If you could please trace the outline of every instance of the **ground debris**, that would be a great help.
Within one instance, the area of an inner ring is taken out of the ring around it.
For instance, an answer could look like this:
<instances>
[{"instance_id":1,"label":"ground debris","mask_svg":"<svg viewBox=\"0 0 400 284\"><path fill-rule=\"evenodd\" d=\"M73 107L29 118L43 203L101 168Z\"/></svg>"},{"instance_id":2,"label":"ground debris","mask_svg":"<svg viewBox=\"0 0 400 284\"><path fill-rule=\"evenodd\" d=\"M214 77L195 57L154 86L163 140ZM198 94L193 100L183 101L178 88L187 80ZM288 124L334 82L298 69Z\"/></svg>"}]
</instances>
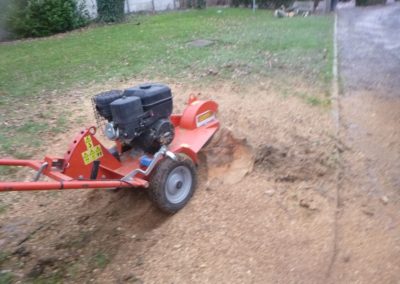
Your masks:
<instances>
[{"instance_id":1,"label":"ground debris","mask_svg":"<svg viewBox=\"0 0 400 284\"><path fill-rule=\"evenodd\" d=\"M328 155L316 149L310 148L310 141L305 141L298 144L295 148L279 144L275 145L267 144L260 146L256 152L255 164L257 168L264 171L267 170L271 173L273 179L277 182L282 182L293 183L299 181L304 181L311 180L323 177L332 169L328 162Z\"/></svg>"},{"instance_id":2,"label":"ground debris","mask_svg":"<svg viewBox=\"0 0 400 284\"><path fill-rule=\"evenodd\" d=\"M382 196L380 199L383 204L386 205L388 204L389 200L390 199L386 196Z\"/></svg>"},{"instance_id":3,"label":"ground debris","mask_svg":"<svg viewBox=\"0 0 400 284\"><path fill-rule=\"evenodd\" d=\"M194 40L190 42L188 42L188 45L192 47L206 47L214 44L214 41L209 40L205 39L197 39L195 40Z\"/></svg>"},{"instance_id":4,"label":"ground debris","mask_svg":"<svg viewBox=\"0 0 400 284\"><path fill-rule=\"evenodd\" d=\"M120 279L122 280L117 282L119 283L122 282L122 283L126 282L139 284L144 283L143 281L134 274L132 273L130 273L125 275Z\"/></svg>"},{"instance_id":5,"label":"ground debris","mask_svg":"<svg viewBox=\"0 0 400 284\"><path fill-rule=\"evenodd\" d=\"M306 209L313 211L319 210L318 209L317 205L314 199L310 198L299 199L299 206Z\"/></svg>"},{"instance_id":6,"label":"ground debris","mask_svg":"<svg viewBox=\"0 0 400 284\"><path fill-rule=\"evenodd\" d=\"M45 225L41 225L37 227L37 228L30 232L30 233L17 243L17 246L19 246L27 241L35 234L45 227Z\"/></svg>"},{"instance_id":7,"label":"ground debris","mask_svg":"<svg viewBox=\"0 0 400 284\"><path fill-rule=\"evenodd\" d=\"M50 266L54 266L58 260L57 257L51 257L53 256L49 257L40 258L30 271L27 273L26 277L31 278L36 278L43 274L45 270L46 267Z\"/></svg>"},{"instance_id":8,"label":"ground debris","mask_svg":"<svg viewBox=\"0 0 400 284\"><path fill-rule=\"evenodd\" d=\"M374 212L372 210L366 209L362 209L361 212L370 217L374 216Z\"/></svg>"},{"instance_id":9,"label":"ground debris","mask_svg":"<svg viewBox=\"0 0 400 284\"><path fill-rule=\"evenodd\" d=\"M265 194L269 196L273 196L275 194L275 190L271 189L269 189L265 191Z\"/></svg>"},{"instance_id":10,"label":"ground debris","mask_svg":"<svg viewBox=\"0 0 400 284\"><path fill-rule=\"evenodd\" d=\"M298 180L299 178L297 176L293 175L284 175L286 176L281 176L276 178L275 181L278 182L288 182L292 183Z\"/></svg>"},{"instance_id":11,"label":"ground debris","mask_svg":"<svg viewBox=\"0 0 400 284\"><path fill-rule=\"evenodd\" d=\"M212 179L207 181L206 185L206 189L207 191L216 190L221 186L223 185L223 181L221 179L217 178L212 178Z\"/></svg>"},{"instance_id":12,"label":"ground debris","mask_svg":"<svg viewBox=\"0 0 400 284\"><path fill-rule=\"evenodd\" d=\"M24 246L19 246L13 253L13 255L16 255L20 257L25 257L30 255L32 253Z\"/></svg>"}]
</instances>

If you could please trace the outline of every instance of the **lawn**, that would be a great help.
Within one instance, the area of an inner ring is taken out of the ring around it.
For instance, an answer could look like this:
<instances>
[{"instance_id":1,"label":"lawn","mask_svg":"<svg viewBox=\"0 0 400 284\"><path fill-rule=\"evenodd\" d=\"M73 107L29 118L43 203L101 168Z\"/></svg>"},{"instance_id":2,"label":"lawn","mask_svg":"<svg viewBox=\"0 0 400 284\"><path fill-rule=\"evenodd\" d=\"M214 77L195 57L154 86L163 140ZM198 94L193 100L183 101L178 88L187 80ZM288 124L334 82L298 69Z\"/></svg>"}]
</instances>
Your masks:
<instances>
[{"instance_id":1,"label":"lawn","mask_svg":"<svg viewBox=\"0 0 400 284\"><path fill-rule=\"evenodd\" d=\"M55 90L61 99L64 91L90 84L100 84L107 80L120 80L132 78L167 78L196 84L216 80L235 80L250 81L256 74L258 79L262 76L284 80L284 76L299 75L312 84L316 83L327 91L331 73L332 18L322 16L279 19L273 17L271 11L259 10L254 14L248 9L209 9L200 11L181 11L150 15L131 16L126 23L115 25L95 26L82 30L47 38L0 44L0 120L7 123L1 123L0 136L0 153L28 157L32 155L31 151L18 152L17 144L27 143L37 148L41 143L35 134L43 132L59 131L67 122L58 120L55 125L48 126L46 116L33 122L29 120L29 110L35 107L46 95ZM213 45L202 48L191 47L188 42L197 39L208 39L214 41ZM16 126L9 122L9 116L22 112L28 115ZM235 77L235 73L238 69L244 71Z\"/></svg>"}]
</instances>

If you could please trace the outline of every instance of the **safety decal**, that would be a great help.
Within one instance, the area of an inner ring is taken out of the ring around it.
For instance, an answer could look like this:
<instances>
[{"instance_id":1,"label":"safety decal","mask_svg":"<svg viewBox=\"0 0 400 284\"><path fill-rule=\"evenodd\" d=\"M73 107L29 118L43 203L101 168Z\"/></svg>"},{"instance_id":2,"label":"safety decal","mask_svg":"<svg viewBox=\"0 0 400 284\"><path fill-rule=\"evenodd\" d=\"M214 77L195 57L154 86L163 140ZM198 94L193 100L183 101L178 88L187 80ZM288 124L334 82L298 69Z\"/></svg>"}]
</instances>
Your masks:
<instances>
[{"instance_id":1,"label":"safety decal","mask_svg":"<svg viewBox=\"0 0 400 284\"><path fill-rule=\"evenodd\" d=\"M207 124L216 118L213 112L209 110L207 111L202 113L196 116L196 126L199 127Z\"/></svg>"},{"instance_id":2,"label":"safety decal","mask_svg":"<svg viewBox=\"0 0 400 284\"><path fill-rule=\"evenodd\" d=\"M84 138L84 142L87 148L87 150L83 152L82 153L82 157L85 165L87 165L100 158L103 156L103 153L100 145L94 146L90 135L89 135Z\"/></svg>"}]
</instances>

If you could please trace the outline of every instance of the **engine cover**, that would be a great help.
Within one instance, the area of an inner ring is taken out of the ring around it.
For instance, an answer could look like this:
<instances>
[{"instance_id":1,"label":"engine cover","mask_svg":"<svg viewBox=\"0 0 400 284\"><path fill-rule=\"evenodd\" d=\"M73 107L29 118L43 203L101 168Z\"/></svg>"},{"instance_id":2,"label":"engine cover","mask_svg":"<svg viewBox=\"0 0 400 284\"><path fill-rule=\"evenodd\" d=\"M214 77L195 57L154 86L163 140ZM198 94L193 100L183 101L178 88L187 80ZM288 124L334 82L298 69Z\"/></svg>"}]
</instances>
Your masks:
<instances>
[{"instance_id":1,"label":"engine cover","mask_svg":"<svg viewBox=\"0 0 400 284\"><path fill-rule=\"evenodd\" d=\"M110 104L112 113L113 121L114 126L118 128L118 135L120 139L127 140L135 139L134 138L139 135L141 127L141 118L143 114L143 110L140 98L136 97L123 97L114 101Z\"/></svg>"},{"instance_id":2,"label":"engine cover","mask_svg":"<svg viewBox=\"0 0 400 284\"><path fill-rule=\"evenodd\" d=\"M104 130L104 134L111 140L119 140L127 150L131 148L135 148L139 147L148 152L156 152L161 146L170 144L174 137L174 128L169 119L172 112L173 104L171 89L166 85L155 83L149 83L132 87L122 91L114 90L98 94L93 98L93 102L95 109L95 113L98 124Z\"/></svg>"},{"instance_id":3,"label":"engine cover","mask_svg":"<svg viewBox=\"0 0 400 284\"><path fill-rule=\"evenodd\" d=\"M154 83L147 83L149 84L144 84L133 87L127 89L123 92L123 96L135 96L140 98L142 103L144 113L145 112L151 112L153 117L154 121L160 118L167 118L171 115L173 107L172 95L171 90L168 86L162 84Z\"/></svg>"}]
</instances>

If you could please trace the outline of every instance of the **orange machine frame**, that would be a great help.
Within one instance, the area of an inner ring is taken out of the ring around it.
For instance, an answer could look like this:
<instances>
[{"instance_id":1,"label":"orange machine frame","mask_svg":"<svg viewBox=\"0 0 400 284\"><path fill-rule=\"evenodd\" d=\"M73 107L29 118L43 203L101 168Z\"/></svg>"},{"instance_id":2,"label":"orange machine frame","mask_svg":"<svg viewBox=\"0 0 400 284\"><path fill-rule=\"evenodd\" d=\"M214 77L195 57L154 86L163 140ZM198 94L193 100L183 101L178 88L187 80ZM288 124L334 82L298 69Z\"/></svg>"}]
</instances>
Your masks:
<instances>
[{"instance_id":1,"label":"orange machine frame","mask_svg":"<svg viewBox=\"0 0 400 284\"><path fill-rule=\"evenodd\" d=\"M122 188L149 187L149 177L141 173L128 180L123 178L133 170L138 169L146 170L140 163L139 158L132 158L129 154L123 153L118 161L95 137L96 128L92 126L80 132L71 143L63 158L58 158L47 156L42 160L0 159L0 166L18 166L29 167L37 171L34 180L29 182L0 182L0 191L58 190L71 189ZM175 136L173 142L169 145L168 150L173 153L183 153L190 157L194 163L198 163L197 154L219 128L219 122L216 117L218 104L211 100L201 101L192 96L182 115L171 115L171 121L175 128ZM38 181L42 175L46 176L53 181ZM96 174L93 178L92 171L96 166ZM116 142L118 149L120 144Z\"/></svg>"}]
</instances>

